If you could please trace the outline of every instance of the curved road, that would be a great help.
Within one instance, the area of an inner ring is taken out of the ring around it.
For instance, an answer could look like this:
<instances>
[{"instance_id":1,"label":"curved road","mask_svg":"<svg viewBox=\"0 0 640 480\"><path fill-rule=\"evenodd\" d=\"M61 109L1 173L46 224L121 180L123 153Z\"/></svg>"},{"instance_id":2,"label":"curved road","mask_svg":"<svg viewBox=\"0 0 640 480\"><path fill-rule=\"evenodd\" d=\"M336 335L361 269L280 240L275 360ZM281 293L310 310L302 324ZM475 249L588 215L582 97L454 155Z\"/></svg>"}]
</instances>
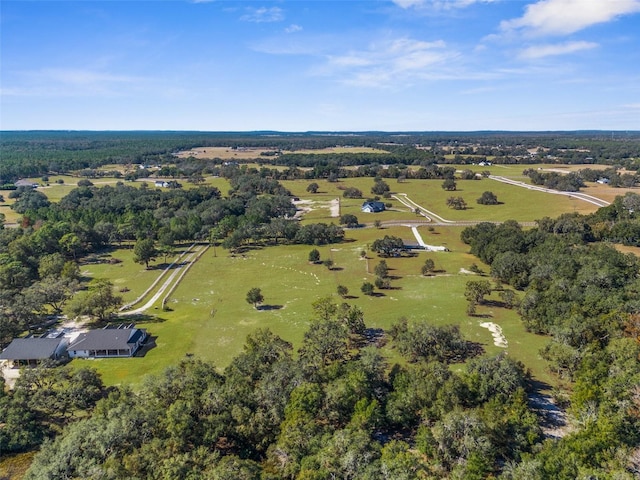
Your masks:
<instances>
[{"instance_id":1,"label":"curved road","mask_svg":"<svg viewBox=\"0 0 640 480\"><path fill-rule=\"evenodd\" d=\"M610 202L598 198L581 192L567 192L550 189L547 188L529 184L500 176L488 175L490 179L531 190L539 191L552 194L568 196L574 198L585 201L600 207L604 207L610 205Z\"/></svg>"}]
</instances>

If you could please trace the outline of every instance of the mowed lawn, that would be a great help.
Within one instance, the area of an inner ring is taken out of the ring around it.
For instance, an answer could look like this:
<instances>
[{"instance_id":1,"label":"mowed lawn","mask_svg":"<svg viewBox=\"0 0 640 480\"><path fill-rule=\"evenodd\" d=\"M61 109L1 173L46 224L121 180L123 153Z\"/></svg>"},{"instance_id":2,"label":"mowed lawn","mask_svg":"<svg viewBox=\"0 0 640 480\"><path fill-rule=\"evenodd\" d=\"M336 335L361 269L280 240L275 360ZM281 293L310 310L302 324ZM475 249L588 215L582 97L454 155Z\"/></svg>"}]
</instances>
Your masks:
<instances>
[{"instance_id":1,"label":"mowed lawn","mask_svg":"<svg viewBox=\"0 0 640 480\"><path fill-rule=\"evenodd\" d=\"M362 260L359 253L376 239L385 235L394 235L411 240L414 234L406 226L378 230L373 228L349 230L345 243L319 247L322 259L332 258L336 267L331 271L324 266L309 264L307 260L311 246L290 245L268 247L233 256L223 248L210 249L191 269L168 303L170 311L163 311L157 306L148 313L157 317L137 324L148 329L157 344L145 356L127 359L73 360L74 365L90 364L101 372L106 384L137 384L145 373L157 373L189 354L214 362L218 367L223 368L242 350L246 336L257 328L267 327L299 348L312 316L312 302L330 294L337 303L344 301L363 308L366 326L387 329L403 315L411 321L425 320L438 325L457 324L468 339L481 343L489 355L504 350L493 345L493 338L487 329L480 327L481 322L493 321L501 325L509 342L508 353L526 363L540 381L553 382L537 353L547 340L526 332L515 312L500 308L485 309L481 307L478 312L491 317L468 317L465 313L464 289L467 281L479 278L464 272L475 262L485 271L489 269L467 253L468 247L459 241L460 227L438 227L431 233L424 227L419 228L426 243L447 245L451 252L422 252L411 258L396 258L386 259L390 269L392 289L381 291L375 296L364 296L359 289L364 281L374 282L373 269L381 259L369 252L368 260ZM266 300L260 309L254 309L244 298L251 287L260 287ZM439 272L435 277L420 276L420 268L427 258L433 259ZM349 288L349 298L343 300L334 293L339 283ZM111 271L103 270L105 277L111 277Z\"/></svg>"}]
</instances>

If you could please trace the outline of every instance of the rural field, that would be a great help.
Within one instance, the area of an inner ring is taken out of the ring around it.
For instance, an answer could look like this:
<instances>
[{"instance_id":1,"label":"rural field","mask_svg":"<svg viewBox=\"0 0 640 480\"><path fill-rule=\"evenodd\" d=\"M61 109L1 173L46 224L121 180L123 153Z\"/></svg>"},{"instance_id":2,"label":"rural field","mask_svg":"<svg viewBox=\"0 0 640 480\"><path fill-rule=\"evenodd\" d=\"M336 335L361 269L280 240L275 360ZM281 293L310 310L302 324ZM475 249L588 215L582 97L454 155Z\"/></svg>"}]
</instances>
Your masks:
<instances>
[{"instance_id":1,"label":"rural field","mask_svg":"<svg viewBox=\"0 0 640 480\"><path fill-rule=\"evenodd\" d=\"M545 363L537 354L549 339L526 332L515 311L497 307L480 307L476 317L467 316L463 293L467 281L480 278L468 270L475 263L488 274L488 268L468 253L468 246L459 241L463 226L444 225L420 226L418 230L426 244L448 247L448 252L420 252L411 257L385 259L390 267L391 288L370 297L360 292L361 283L374 281L373 269L381 259L368 249L373 241L386 235L395 235L410 243L417 242L410 227L401 224L422 219L396 200L391 199L392 209L379 214L365 214L360 211L362 199L342 199L342 188L349 186L360 188L366 198L374 182L369 178L354 178L332 183L320 180L319 194L306 193L307 181L282 181L284 185L300 199L306 210L302 222L338 222L331 208L332 201L340 198L340 214L353 213L364 223L372 223L374 219L400 222L382 229L368 228L347 229L345 240L342 244L318 247L322 258L334 261L334 269L307 262L311 246L291 245L259 247L234 255L221 247L211 248L194 264L169 298L164 311L159 300L140 317L133 317L138 325L148 329L157 345L138 358L89 360L101 372L107 384L137 384L145 373L158 373L187 354L211 360L221 369L242 350L246 335L257 328L266 327L298 347L312 317L312 302L321 297L332 296L335 302L345 302L362 307L367 327L387 329L401 317L411 320L426 320L435 324L458 324L467 338L480 343L489 355L504 349L512 356L523 361L538 380L553 386L557 380L546 371ZM485 179L458 181L459 191L445 192L436 180L389 182L392 191L406 194L422 206L445 218L460 221L483 220L499 221L514 219L523 222L574 211L586 212L595 210L595 206L575 199L533 191ZM123 248L108 253L122 263L86 265L81 269L84 276L110 279L123 293L125 302L133 300L147 288L162 271L164 259L158 259L149 271L132 261L132 249ZM466 211L455 211L445 207L446 196L465 195L471 208ZM478 206L474 200L485 190L492 190L504 204L495 206ZM507 342L506 348L494 345L494 337L482 322L492 322L500 326ZM264 304L256 310L245 299L247 291L254 287L260 288L265 298ZM422 276L419 271L427 258L434 260L438 272L432 277ZM343 300L336 293L337 285L346 285L350 294ZM385 350L392 362L400 359L388 345ZM367 251L367 259L360 258L362 250ZM88 360L74 360L74 364L81 365Z\"/></svg>"},{"instance_id":2,"label":"rural field","mask_svg":"<svg viewBox=\"0 0 640 480\"><path fill-rule=\"evenodd\" d=\"M168 299L167 308L163 310L160 297L142 316L124 318L148 329L156 345L143 356L130 359L89 360L101 373L106 384L137 384L146 373L159 373L188 353L210 360L221 369L242 350L246 335L256 328L267 327L298 347L312 317L312 302L321 297L332 296L335 302L345 302L362 307L367 327L387 329L402 317L412 320L426 320L435 324L457 324L468 339L479 342L489 354L506 348L494 345L492 333L480 323L493 322L501 328L507 343L506 352L524 362L538 380L551 385L558 380L549 374L538 352L548 342L547 338L527 333L515 311L496 307L480 307L476 317L467 317L464 293L466 282L477 277L468 270L474 263L488 273L488 268L468 253L468 246L459 241L463 225L421 225L418 230L426 244L447 247L448 252L420 252L411 257L387 259L392 278L390 290L379 290L376 296L365 296L359 291L364 281L375 281L373 269L381 259L368 248L374 241L386 235L397 236L410 243L417 243L409 224L427 220L399 201L403 194L414 202L448 221L457 222L516 220L528 224L545 216L554 217L567 212L591 213L597 206L572 197L534 191L485 178L478 180L457 180L457 191L443 191L441 180L386 180L393 196L383 200L391 205L386 211L376 214L361 213L362 199L343 198L343 190L349 187L361 189L364 198L371 197L372 178L358 177L332 182L318 179L319 189L315 195L307 192L308 180L280 181L297 198L302 222L338 223L340 214L356 214L360 223L371 226L376 219L389 225L381 229L369 228L348 229L343 244L318 247L322 258L334 261L333 270L306 261L312 246L286 245L253 248L240 255L233 255L222 247L210 248L190 269ZM84 277L109 279L127 304L149 289L148 294L138 307L161 289L162 281L150 288L174 257L157 259L148 270L133 261L133 249L129 246L101 254L103 262L83 265L81 271ZM55 176L39 190L52 201L57 202L77 185L78 177ZM520 165L491 167L493 174L527 182ZM622 190L595 184L582 191L612 200ZM244 299L251 287L261 288L265 303L257 310ZM494 192L501 203L493 207L475 203L485 190ZM465 210L452 210L445 205L449 196L461 196L469 207ZM208 176L205 184L216 186L225 196L230 187L227 179ZM430 277L421 276L420 269L428 257L435 261L437 273ZM7 198L2 207L11 223L19 220L9 207L13 200ZM115 184L122 179L103 178L91 180L97 186ZM343 300L336 293L337 285L346 285L350 294ZM392 361L401 360L388 345L385 349ZM468 168L480 172L488 167L460 165L457 170ZM139 186L152 179L142 179L127 185ZM174 254L183 253L189 245L181 245ZM82 365L88 360L74 360L73 365ZM182 181L184 188L194 188L193 184ZM533 168L550 169L550 165L537 165ZM361 251L367 252L367 259L361 257ZM113 257L118 263L107 263Z\"/></svg>"},{"instance_id":3,"label":"rural field","mask_svg":"<svg viewBox=\"0 0 640 480\"><path fill-rule=\"evenodd\" d=\"M218 158L225 161L248 160L259 158L261 153L266 152L270 153L276 151L275 149L263 148L245 148L235 149L228 147L197 147L192 149L178 152L175 155L180 158L213 159ZM354 153L388 153L387 151L368 147L330 147L319 149L300 149L285 153L317 154Z\"/></svg>"},{"instance_id":4,"label":"rural field","mask_svg":"<svg viewBox=\"0 0 640 480\"><path fill-rule=\"evenodd\" d=\"M241 351L246 335L256 328L266 327L298 346L312 316L311 302L321 297L332 295L337 303L343 301L335 294L337 285L346 285L350 292L345 301L363 308L367 327L387 329L402 316L412 320L427 320L436 324L458 324L466 337L483 345L488 353L495 353L501 349L493 345L491 333L479 324L489 320L501 326L509 344L507 348L510 354L526 363L540 381L551 382L537 353L547 339L526 333L515 312L500 308L480 309L478 314L491 318L467 317L463 297L466 282L475 276L466 272L475 259L466 253L467 247L459 241L460 227L437 228L434 233L421 228L425 241L449 246L450 252L420 252L416 257L387 259L392 277L392 289L383 291L378 296L365 296L359 291L363 281L374 281L373 269L380 259L370 253L367 259L360 259L360 252L376 238L384 234L411 239L412 231L404 226L380 230L370 229L350 230L344 244L318 248L322 259L332 258L335 266L333 270L307 262L309 246L279 246L252 250L243 255L231 256L224 248L210 249L191 269L168 301L168 311L163 311L159 302L147 312L151 317L137 323L149 330L157 345L144 356L132 359L91 360L91 364L101 372L107 384L136 383L144 373L158 373L188 353L210 360L222 368ZM122 283L123 269L86 266L84 273ZM261 309L255 309L245 301L246 292L253 287L261 288L265 301ZM438 273L432 277L420 276L420 267L428 257L434 259ZM126 260L136 272L132 276L141 280L125 283L138 284L148 274L142 266ZM126 259L128 251L118 251L113 254Z\"/></svg>"}]
</instances>

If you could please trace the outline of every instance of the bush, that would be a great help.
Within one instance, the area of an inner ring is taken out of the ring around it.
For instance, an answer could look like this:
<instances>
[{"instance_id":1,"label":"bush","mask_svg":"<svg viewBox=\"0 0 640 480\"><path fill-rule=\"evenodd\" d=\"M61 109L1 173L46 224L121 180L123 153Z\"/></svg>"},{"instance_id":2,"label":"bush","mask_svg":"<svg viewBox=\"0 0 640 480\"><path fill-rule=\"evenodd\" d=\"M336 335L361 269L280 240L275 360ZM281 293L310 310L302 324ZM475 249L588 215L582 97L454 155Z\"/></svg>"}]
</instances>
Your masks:
<instances>
[{"instance_id":1,"label":"bush","mask_svg":"<svg viewBox=\"0 0 640 480\"><path fill-rule=\"evenodd\" d=\"M344 190L343 197L346 198L362 198L362 191L354 187L348 187Z\"/></svg>"},{"instance_id":2,"label":"bush","mask_svg":"<svg viewBox=\"0 0 640 480\"><path fill-rule=\"evenodd\" d=\"M478 204L487 205L495 205L499 204L497 197L493 192L489 191L485 191L480 198L476 199Z\"/></svg>"}]
</instances>

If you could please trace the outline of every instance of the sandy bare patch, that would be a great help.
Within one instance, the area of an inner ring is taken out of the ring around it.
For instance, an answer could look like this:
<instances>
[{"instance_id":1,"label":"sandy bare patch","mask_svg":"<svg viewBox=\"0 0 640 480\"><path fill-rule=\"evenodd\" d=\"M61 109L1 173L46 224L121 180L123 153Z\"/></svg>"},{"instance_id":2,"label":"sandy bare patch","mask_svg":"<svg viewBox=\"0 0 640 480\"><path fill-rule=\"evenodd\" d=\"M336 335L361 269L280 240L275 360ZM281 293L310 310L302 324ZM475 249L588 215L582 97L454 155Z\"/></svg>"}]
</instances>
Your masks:
<instances>
[{"instance_id":1,"label":"sandy bare patch","mask_svg":"<svg viewBox=\"0 0 640 480\"><path fill-rule=\"evenodd\" d=\"M219 158L223 160L244 160L260 158L262 152L274 152L276 149L245 147L241 148L223 147L197 147L189 150L178 152L174 155L180 158L184 158L193 157L199 159L208 159Z\"/></svg>"},{"instance_id":2,"label":"sandy bare patch","mask_svg":"<svg viewBox=\"0 0 640 480\"><path fill-rule=\"evenodd\" d=\"M460 268L459 273L464 274L476 275L475 274L475 273L471 271L464 268Z\"/></svg>"},{"instance_id":3,"label":"sandy bare patch","mask_svg":"<svg viewBox=\"0 0 640 480\"><path fill-rule=\"evenodd\" d=\"M337 198L330 202L330 209L331 217L339 217L340 215L340 200L341 199Z\"/></svg>"},{"instance_id":4,"label":"sandy bare patch","mask_svg":"<svg viewBox=\"0 0 640 480\"><path fill-rule=\"evenodd\" d=\"M481 327L486 328L490 331L494 340L494 345L503 348L505 348L509 345L504 335L500 326L492 322L484 322L480 324Z\"/></svg>"}]
</instances>

